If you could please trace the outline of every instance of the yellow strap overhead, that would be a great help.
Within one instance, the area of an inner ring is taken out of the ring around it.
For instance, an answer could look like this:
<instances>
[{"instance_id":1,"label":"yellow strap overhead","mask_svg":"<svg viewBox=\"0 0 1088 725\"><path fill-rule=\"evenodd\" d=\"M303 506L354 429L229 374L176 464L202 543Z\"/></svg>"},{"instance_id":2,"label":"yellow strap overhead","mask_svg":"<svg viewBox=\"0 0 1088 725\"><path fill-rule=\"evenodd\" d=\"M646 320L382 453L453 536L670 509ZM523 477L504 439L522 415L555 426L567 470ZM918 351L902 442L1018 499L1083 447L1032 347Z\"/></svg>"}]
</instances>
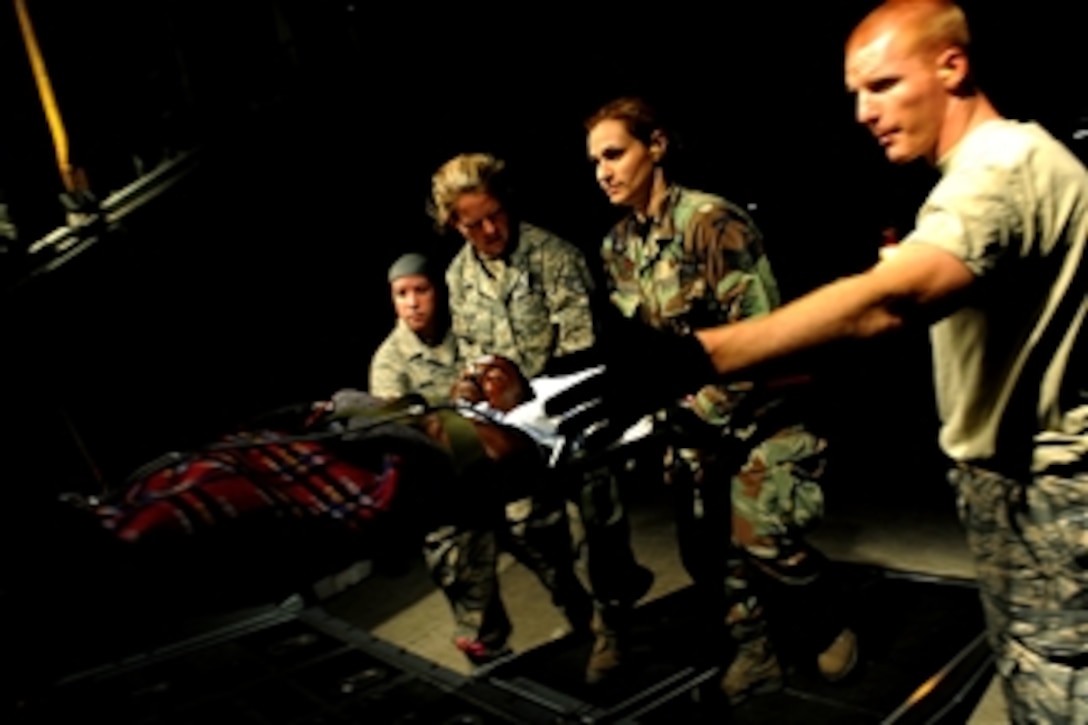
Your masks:
<instances>
[{"instance_id":1,"label":"yellow strap overhead","mask_svg":"<svg viewBox=\"0 0 1088 725\"><path fill-rule=\"evenodd\" d=\"M77 187L75 175L69 161L69 146L67 134L59 110L45 65L24 0L14 0L22 34L51 134L56 155L58 167L66 190L72 193Z\"/></svg>"}]
</instances>

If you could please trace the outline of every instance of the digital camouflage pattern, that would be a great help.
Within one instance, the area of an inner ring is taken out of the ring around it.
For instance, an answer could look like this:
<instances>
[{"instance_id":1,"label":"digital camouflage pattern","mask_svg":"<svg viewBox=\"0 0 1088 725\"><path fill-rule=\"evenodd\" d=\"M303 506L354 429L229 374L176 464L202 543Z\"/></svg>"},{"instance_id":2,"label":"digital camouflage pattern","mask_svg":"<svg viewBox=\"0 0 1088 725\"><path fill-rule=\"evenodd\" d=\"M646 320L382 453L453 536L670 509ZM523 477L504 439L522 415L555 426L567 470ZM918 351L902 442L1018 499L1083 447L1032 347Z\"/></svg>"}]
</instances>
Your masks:
<instances>
[{"instance_id":1,"label":"digital camouflage pattern","mask_svg":"<svg viewBox=\"0 0 1088 725\"><path fill-rule=\"evenodd\" d=\"M369 392L374 396L385 399L396 399L414 392L421 395L431 404L448 402L451 388L461 370L455 341L452 332L448 332L439 344L432 346L425 343L399 319L394 329L378 348L372 358L369 373Z\"/></svg>"},{"instance_id":2,"label":"digital camouflage pattern","mask_svg":"<svg viewBox=\"0 0 1088 725\"><path fill-rule=\"evenodd\" d=\"M349 429L361 430L423 442L440 441L447 451L459 485L429 492L427 519L433 527L424 537L423 555L430 574L449 602L455 621L454 643L477 666L503 654L511 625L500 596L497 560L500 549L507 551L536 575L575 630L587 631L594 605L575 573L571 528L561 496L536 495L503 502L501 494L507 479L489 482L479 480L487 477L489 461L476 429L461 412L454 409L420 410L422 397L412 394L389 403L362 391L341 389L333 397L333 418L346 420ZM399 413L397 430L374 425L387 415ZM546 484L534 478L535 471L529 469L518 483L537 488Z\"/></svg>"},{"instance_id":3,"label":"digital camouflage pattern","mask_svg":"<svg viewBox=\"0 0 1088 725\"><path fill-rule=\"evenodd\" d=\"M590 302L592 279L583 253L569 243L528 223L519 223L509 256L499 260L480 260L469 243L452 260L446 274L454 332L462 359L475 359L484 354L497 354L512 360L530 378L542 373L551 359L589 348L595 342ZM630 544L628 520L611 473L605 469L585 473L573 497L583 527L588 573L596 608L613 614L613 623L644 591L632 591L632 583L649 574L636 564ZM477 604L459 627L469 643L473 626L483 641L499 641L505 615ZM462 563L463 575L478 582L488 566L485 561L477 567ZM557 548L537 549L540 565L559 553ZM517 543L518 526L511 523L509 531L525 556L532 556L531 548ZM570 617L573 627L582 616ZM474 624L482 616L483 624Z\"/></svg>"},{"instance_id":4,"label":"digital camouflage pattern","mask_svg":"<svg viewBox=\"0 0 1088 725\"><path fill-rule=\"evenodd\" d=\"M588 631L593 611L592 601L574 572L574 549L564 507L559 503L548 505L534 499L522 499L506 505L505 513L496 514L494 526L442 527L427 535L424 547L425 561L433 579L447 597L455 619L454 643L475 665L484 664L505 652L511 625L500 595L497 568L499 550L506 550L535 574L551 595L553 603L563 612L573 630L583 633Z\"/></svg>"},{"instance_id":5,"label":"digital camouflage pattern","mask_svg":"<svg viewBox=\"0 0 1088 725\"><path fill-rule=\"evenodd\" d=\"M1088 723L1088 567L1088 472L1069 470L1037 474L1026 484L981 468L960 464L949 475L956 492L958 511L977 565L977 576L989 634L1013 723Z\"/></svg>"},{"instance_id":6,"label":"digital camouflage pattern","mask_svg":"<svg viewBox=\"0 0 1088 725\"><path fill-rule=\"evenodd\" d=\"M433 580L446 596L453 613L455 624L453 641L473 662L481 663L503 651L511 629L510 622L499 595L496 571L499 549L494 530L477 528L461 530L451 525L430 532L426 537L424 545L424 558Z\"/></svg>"},{"instance_id":7,"label":"digital camouflage pattern","mask_svg":"<svg viewBox=\"0 0 1088 725\"><path fill-rule=\"evenodd\" d=\"M707 537L682 532L679 541L691 551L683 557L691 575L712 579L724 576L726 622L735 637L746 640L763 632L762 613L751 580L751 561L782 582L801 584L815 580L809 548L804 544L802 534L823 516L823 496L818 482L826 443L782 413L783 403L751 383L741 382L696 390L686 403L700 418L720 430L719 442L708 448L685 448L669 452L665 465L690 511L678 511L678 525L709 529L727 526L731 516L735 552L703 545ZM612 303L627 317L637 317L655 328L672 330L679 334L769 313L780 304L780 293L763 247L762 235L749 215L741 208L717 196L674 185L669 188L658 218L643 221L630 214L608 234L601 249ZM730 500L709 493L709 488L721 486L719 475L732 481Z\"/></svg>"},{"instance_id":8,"label":"digital camouflage pattern","mask_svg":"<svg viewBox=\"0 0 1088 725\"><path fill-rule=\"evenodd\" d=\"M518 225L516 239L511 240L513 249L505 260L480 260L468 242L451 262L446 274L454 332L462 359L471 360L486 354L500 355L514 361L529 379L540 374L551 358L582 350L593 345L594 336L589 297L592 282L584 256L575 246L544 230L523 222Z\"/></svg>"}]
</instances>

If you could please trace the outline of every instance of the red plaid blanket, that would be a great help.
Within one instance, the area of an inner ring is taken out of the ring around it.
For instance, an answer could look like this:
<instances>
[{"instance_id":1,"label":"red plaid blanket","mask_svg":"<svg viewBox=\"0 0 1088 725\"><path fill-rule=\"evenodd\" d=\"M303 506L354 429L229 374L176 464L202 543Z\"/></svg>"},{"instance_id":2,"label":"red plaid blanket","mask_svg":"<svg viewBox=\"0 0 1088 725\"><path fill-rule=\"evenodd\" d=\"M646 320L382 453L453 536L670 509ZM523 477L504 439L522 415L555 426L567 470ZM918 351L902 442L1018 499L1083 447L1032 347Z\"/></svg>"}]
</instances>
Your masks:
<instances>
[{"instance_id":1,"label":"red plaid blanket","mask_svg":"<svg viewBox=\"0 0 1088 725\"><path fill-rule=\"evenodd\" d=\"M284 434L272 431L257 431L227 435L212 449L150 473L130 486L119 501L100 504L96 510L104 525L124 541L137 541L153 533L194 533L227 521L265 512L299 518L329 518L355 531L391 508L400 480L400 459L395 455L385 455L378 470L371 470L343 459L319 441L286 441Z\"/></svg>"}]
</instances>

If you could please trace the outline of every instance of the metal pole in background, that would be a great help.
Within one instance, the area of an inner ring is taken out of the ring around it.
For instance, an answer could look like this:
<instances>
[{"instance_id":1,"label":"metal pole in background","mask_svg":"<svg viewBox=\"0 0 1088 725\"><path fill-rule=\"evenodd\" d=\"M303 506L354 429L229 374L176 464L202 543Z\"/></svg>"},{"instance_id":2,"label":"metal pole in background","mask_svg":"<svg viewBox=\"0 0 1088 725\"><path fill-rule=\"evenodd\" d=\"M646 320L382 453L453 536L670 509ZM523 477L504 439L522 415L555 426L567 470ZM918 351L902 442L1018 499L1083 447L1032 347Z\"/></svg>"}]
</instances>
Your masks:
<instances>
[{"instance_id":1,"label":"metal pole in background","mask_svg":"<svg viewBox=\"0 0 1088 725\"><path fill-rule=\"evenodd\" d=\"M51 134L57 162L64 187L70 193L87 186L86 179L81 170L73 169L70 163L69 152L69 141L48 74L26 5L25 0L14 0L20 27L32 70Z\"/></svg>"},{"instance_id":2,"label":"metal pole in background","mask_svg":"<svg viewBox=\"0 0 1088 725\"><path fill-rule=\"evenodd\" d=\"M58 167L64 188L68 194L75 194L88 189L86 176L82 169L73 168L70 162L68 137L48 73L26 5L25 0L14 0L20 28L53 143ZM105 490L105 482L100 469L64 407L56 405L66 427L73 438L78 450L98 484Z\"/></svg>"}]
</instances>

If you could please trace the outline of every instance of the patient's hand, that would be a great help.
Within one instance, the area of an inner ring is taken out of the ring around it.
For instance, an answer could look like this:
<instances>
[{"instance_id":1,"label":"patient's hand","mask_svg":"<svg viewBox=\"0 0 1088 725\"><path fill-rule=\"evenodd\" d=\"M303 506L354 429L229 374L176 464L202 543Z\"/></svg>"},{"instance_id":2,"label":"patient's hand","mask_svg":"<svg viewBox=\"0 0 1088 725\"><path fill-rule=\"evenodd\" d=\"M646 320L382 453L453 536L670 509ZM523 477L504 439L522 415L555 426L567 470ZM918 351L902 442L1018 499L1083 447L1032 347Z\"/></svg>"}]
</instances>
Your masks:
<instances>
[{"instance_id":1,"label":"patient's hand","mask_svg":"<svg viewBox=\"0 0 1088 725\"><path fill-rule=\"evenodd\" d=\"M335 408L335 404L331 401L319 401L312 403L310 413L305 420L304 425L308 428L316 425L334 412Z\"/></svg>"},{"instance_id":2,"label":"patient's hand","mask_svg":"<svg viewBox=\"0 0 1088 725\"><path fill-rule=\"evenodd\" d=\"M455 382L452 387L450 393L451 400L456 403L476 404L485 400L482 389L474 380L464 377L462 377Z\"/></svg>"}]
</instances>

